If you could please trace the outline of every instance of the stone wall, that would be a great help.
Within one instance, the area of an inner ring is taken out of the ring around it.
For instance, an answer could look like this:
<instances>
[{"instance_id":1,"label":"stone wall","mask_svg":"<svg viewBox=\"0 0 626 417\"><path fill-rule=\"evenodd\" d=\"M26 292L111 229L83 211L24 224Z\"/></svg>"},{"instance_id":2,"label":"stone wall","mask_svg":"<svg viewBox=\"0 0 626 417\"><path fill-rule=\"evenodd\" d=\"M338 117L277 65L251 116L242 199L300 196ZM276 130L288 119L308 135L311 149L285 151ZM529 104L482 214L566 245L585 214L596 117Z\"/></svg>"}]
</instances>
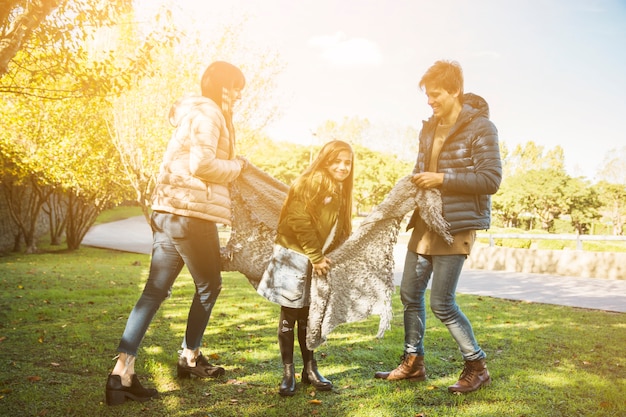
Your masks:
<instances>
[{"instance_id":1,"label":"stone wall","mask_svg":"<svg viewBox=\"0 0 626 417\"><path fill-rule=\"evenodd\" d=\"M578 277L615 279L621 279L626 280L626 253L581 251L575 250L555 250L521 249L498 247L490 247L486 245L477 244L472 250L471 254L466 263L466 268L479 269L498 270L516 272L559 275Z\"/></svg>"}]
</instances>

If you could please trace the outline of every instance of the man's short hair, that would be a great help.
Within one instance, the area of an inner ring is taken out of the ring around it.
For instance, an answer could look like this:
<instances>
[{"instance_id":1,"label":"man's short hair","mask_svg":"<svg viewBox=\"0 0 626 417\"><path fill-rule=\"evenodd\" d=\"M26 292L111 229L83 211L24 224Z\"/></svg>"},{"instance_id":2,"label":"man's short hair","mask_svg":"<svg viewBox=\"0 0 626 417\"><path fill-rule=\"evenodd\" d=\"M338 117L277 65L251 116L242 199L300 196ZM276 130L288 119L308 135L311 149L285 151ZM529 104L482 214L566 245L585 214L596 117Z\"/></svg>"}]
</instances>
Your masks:
<instances>
[{"instance_id":1,"label":"man's short hair","mask_svg":"<svg viewBox=\"0 0 626 417\"><path fill-rule=\"evenodd\" d=\"M462 100L464 89L463 73L460 64L456 61L439 60L434 63L426 72L422 77L419 83L419 87L423 89L427 86L431 86L440 87L452 94L458 91L459 93L459 99Z\"/></svg>"}]
</instances>

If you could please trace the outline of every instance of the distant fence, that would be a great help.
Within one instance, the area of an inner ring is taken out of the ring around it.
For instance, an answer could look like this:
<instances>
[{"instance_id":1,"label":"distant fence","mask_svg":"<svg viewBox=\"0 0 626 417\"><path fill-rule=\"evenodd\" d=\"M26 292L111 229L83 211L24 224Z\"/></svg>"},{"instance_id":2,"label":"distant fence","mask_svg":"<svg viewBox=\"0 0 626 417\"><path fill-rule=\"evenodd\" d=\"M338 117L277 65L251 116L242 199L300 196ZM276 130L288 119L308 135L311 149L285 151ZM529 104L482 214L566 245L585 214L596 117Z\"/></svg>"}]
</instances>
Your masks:
<instances>
[{"instance_id":1,"label":"distant fence","mask_svg":"<svg viewBox=\"0 0 626 417\"><path fill-rule=\"evenodd\" d=\"M626 242L626 236L598 235L560 234L520 234L498 233L477 233L477 238L488 238L490 247L495 247L495 239L510 239L533 240L557 240L576 241L576 250L583 250L583 241L615 241Z\"/></svg>"}]
</instances>

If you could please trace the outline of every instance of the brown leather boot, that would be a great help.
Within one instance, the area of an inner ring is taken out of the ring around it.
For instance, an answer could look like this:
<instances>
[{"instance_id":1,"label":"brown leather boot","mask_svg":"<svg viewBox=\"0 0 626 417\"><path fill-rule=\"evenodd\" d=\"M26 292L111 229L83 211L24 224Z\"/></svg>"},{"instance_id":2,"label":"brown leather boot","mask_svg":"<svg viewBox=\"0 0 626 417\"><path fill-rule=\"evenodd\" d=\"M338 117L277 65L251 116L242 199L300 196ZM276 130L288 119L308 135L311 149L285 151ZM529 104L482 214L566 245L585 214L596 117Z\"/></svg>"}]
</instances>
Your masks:
<instances>
[{"instance_id":1,"label":"brown leather boot","mask_svg":"<svg viewBox=\"0 0 626 417\"><path fill-rule=\"evenodd\" d=\"M419 356L415 354L404 354L402 357L402 362L395 369L390 372L378 372L375 374L375 378L390 380L390 381L407 379L411 381L422 381L426 379L426 376L424 362L424 356Z\"/></svg>"},{"instance_id":2,"label":"brown leather boot","mask_svg":"<svg viewBox=\"0 0 626 417\"><path fill-rule=\"evenodd\" d=\"M453 385L448 387L448 391L454 393L466 393L474 391L483 386L487 386L491 381L491 379L484 359L480 359L473 361L465 361L464 368L457 382Z\"/></svg>"}]
</instances>

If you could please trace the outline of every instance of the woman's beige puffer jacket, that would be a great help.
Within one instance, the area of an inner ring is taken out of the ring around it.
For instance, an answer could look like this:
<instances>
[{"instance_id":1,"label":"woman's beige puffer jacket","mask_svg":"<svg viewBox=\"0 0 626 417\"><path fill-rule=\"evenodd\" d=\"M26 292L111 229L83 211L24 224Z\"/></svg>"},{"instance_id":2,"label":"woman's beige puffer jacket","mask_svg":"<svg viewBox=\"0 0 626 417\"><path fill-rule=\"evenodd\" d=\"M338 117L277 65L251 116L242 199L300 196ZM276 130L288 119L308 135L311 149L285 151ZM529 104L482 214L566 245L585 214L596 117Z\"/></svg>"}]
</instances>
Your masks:
<instances>
[{"instance_id":1,"label":"woman's beige puffer jacket","mask_svg":"<svg viewBox=\"0 0 626 417\"><path fill-rule=\"evenodd\" d=\"M236 179L242 170L240 164L235 158L234 141L230 138L225 119L220 109L214 101L202 96L188 96L177 101L170 111L170 121L176 128L166 150L153 195L152 210L193 217L230 225L231 221L231 202L228 187L228 183Z\"/></svg>"}]
</instances>

